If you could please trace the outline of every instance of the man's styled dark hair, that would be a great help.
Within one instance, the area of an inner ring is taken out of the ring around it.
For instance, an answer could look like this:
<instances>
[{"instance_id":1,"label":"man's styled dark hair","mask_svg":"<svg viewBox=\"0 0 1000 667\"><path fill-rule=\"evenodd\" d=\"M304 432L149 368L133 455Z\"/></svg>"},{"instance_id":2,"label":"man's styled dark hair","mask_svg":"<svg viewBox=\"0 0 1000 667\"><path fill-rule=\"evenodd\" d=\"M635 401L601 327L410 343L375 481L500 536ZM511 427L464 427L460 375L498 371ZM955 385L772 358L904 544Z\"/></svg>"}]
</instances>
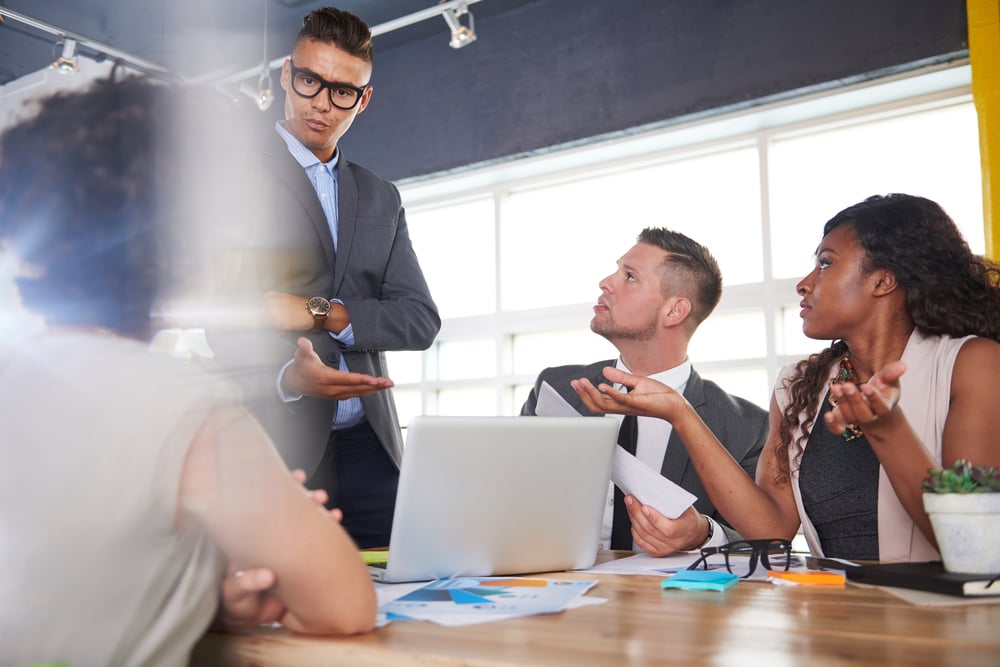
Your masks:
<instances>
[{"instance_id":1,"label":"man's styled dark hair","mask_svg":"<svg viewBox=\"0 0 1000 667\"><path fill-rule=\"evenodd\" d=\"M368 25L358 17L350 12L333 7L324 7L312 11L303 18L303 25L295 40L296 45L305 39L335 45L350 55L372 63L374 50L371 32Z\"/></svg>"},{"instance_id":2,"label":"man's styled dark hair","mask_svg":"<svg viewBox=\"0 0 1000 667\"><path fill-rule=\"evenodd\" d=\"M719 303L722 291L722 276L717 261L708 249L683 234L664 228L646 228L641 231L636 241L659 247L668 253L661 276L662 289L665 294L674 294L687 297L692 303L691 317L695 327L707 318Z\"/></svg>"}]
</instances>

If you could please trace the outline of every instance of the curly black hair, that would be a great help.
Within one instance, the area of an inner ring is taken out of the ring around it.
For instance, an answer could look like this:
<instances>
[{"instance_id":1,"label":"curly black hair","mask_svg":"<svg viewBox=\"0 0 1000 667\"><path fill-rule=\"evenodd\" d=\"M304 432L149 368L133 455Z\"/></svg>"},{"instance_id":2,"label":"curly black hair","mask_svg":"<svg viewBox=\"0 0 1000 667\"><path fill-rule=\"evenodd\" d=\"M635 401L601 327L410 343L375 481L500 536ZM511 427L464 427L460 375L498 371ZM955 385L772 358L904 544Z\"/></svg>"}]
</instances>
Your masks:
<instances>
[{"instance_id":1,"label":"curly black hair","mask_svg":"<svg viewBox=\"0 0 1000 667\"><path fill-rule=\"evenodd\" d=\"M945 335L955 337L974 335L1000 341L1000 267L994 262L973 254L953 221L937 203L925 198L903 194L891 194L886 196L873 196L838 213L824 225L824 236L841 225L851 225L865 254L863 269L866 273L879 269L891 270L906 295L906 307L917 329L926 336ZM831 365L848 352L847 344L837 339L829 348L798 363L792 376L785 381L790 398L779 423L778 483L787 482L790 473L789 448L797 459L816 419L818 397L828 379ZM793 433L798 426L801 430L801 436L793 443Z\"/></svg>"},{"instance_id":2,"label":"curly black hair","mask_svg":"<svg viewBox=\"0 0 1000 667\"><path fill-rule=\"evenodd\" d=\"M117 82L108 79L95 82L86 92L60 92L41 101L35 115L6 132L0 141L0 233L14 254L32 270L16 280L24 307L45 317L50 324L105 327L127 334L137 334L147 327L151 300L158 290L158 238L146 232L156 222L150 214L157 209L153 187L156 133L150 130L163 124L162 115L171 112L161 87L136 78Z\"/></svg>"},{"instance_id":3,"label":"curly black hair","mask_svg":"<svg viewBox=\"0 0 1000 667\"><path fill-rule=\"evenodd\" d=\"M145 339L150 333L153 306L169 282L190 271L194 256L179 246L187 230L214 224L223 205L230 207L217 185L220 162L239 160L223 151L223 124L212 122L206 113L226 109L220 96L143 77L97 79L83 91L59 92L36 103L35 113L0 136L0 239L26 270L16 280L23 306L57 326L103 327L124 335Z\"/></svg>"}]
</instances>

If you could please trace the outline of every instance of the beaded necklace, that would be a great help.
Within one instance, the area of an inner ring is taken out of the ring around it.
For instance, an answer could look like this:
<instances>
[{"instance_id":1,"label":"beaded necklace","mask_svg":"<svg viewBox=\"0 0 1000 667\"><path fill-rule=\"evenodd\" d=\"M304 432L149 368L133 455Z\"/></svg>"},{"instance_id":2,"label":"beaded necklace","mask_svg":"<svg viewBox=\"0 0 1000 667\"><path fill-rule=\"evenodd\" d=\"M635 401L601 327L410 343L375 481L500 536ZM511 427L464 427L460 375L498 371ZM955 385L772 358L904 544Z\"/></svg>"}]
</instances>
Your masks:
<instances>
[{"instance_id":1,"label":"beaded necklace","mask_svg":"<svg viewBox=\"0 0 1000 667\"><path fill-rule=\"evenodd\" d=\"M837 374L829 380L828 384L831 388L834 383L855 382L856 375L848 354L841 358ZM858 424L848 423L842 435L843 439L848 443L863 436L862 428ZM838 403L832 394L828 394L828 401L832 409L837 407Z\"/></svg>"}]
</instances>

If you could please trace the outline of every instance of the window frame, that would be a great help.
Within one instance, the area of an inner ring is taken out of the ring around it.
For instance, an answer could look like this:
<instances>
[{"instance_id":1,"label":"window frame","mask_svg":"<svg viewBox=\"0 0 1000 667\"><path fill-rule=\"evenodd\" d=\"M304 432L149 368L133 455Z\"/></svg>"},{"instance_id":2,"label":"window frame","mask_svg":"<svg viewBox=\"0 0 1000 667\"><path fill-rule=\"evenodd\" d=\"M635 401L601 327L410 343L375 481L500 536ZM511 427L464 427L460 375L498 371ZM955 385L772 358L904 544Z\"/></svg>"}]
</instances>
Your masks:
<instances>
[{"instance_id":1,"label":"window frame","mask_svg":"<svg viewBox=\"0 0 1000 667\"><path fill-rule=\"evenodd\" d=\"M782 367L802 359L803 353L782 353L778 347L783 309L797 306L796 278L774 279L771 254L769 148L775 140L960 104L971 104L971 72L966 62L939 66L760 107L610 139L435 178L422 178L398 183L405 207L417 211L489 196L494 203L496 311L485 315L445 319L434 346L423 354L421 381L398 384L398 389L420 391L423 414L436 414L438 391L492 386L495 392L494 414L517 414L521 408L515 394L532 384L537 374L514 373L513 340L518 334L585 328L592 316L592 302L526 310L502 311L499 231L503 223L509 192L563 183L618 171L686 159L748 145L755 147L758 155L763 274L762 282L726 286L715 315L744 310L759 310L764 314L766 347L758 357L707 361L692 359L700 373L709 377L716 372L766 368L769 391ZM435 375L438 345L468 339L492 340L496 361L496 377L439 380ZM590 363L599 359L580 359L579 363ZM391 377L392 353L388 353ZM816 352L824 343L816 341Z\"/></svg>"}]
</instances>

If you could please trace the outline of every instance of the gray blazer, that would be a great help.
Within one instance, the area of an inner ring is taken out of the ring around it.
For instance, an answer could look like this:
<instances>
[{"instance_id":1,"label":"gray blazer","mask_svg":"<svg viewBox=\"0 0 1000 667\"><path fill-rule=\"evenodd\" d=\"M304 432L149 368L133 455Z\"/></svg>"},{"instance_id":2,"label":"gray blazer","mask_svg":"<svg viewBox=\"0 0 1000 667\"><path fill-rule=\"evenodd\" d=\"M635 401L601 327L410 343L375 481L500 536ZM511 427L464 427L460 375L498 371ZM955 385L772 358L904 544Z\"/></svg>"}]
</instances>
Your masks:
<instances>
[{"instance_id":1,"label":"gray blazer","mask_svg":"<svg viewBox=\"0 0 1000 667\"><path fill-rule=\"evenodd\" d=\"M744 399L730 395L713 382L704 380L693 368L683 395L699 415L750 477L754 478L758 459L768 432L768 413L758 406ZM532 390L521 411L521 415L534 415L542 381L546 382L583 416L599 416L589 410L569 383L571 379L586 378L596 385L601 382L607 382L602 373L604 366L614 366L616 360L608 360L584 366L576 365L547 368L540 373ZM662 475L696 496L695 509L729 526L711 502L691 462L687 451L677 432L672 430L661 469ZM732 539L738 539L736 532L726 529Z\"/></svg>"},{"instance_id":2,"label":"gray blazer","mask_svg":"<svg viewBox=\"0 0 1000 667\"><path fill-rule=\"evenodd\" d=\"M342 300L351 318L355 344L345 350L325 332L278 334L260 331L241 336L245 339L228 350L228 356L250 354L237 362L253 410L276 443L289 467L302 467L309 475L317 468L327 444L337 402L307 397L284 405L276 395L275 381L282 365L292 358L298 336L309 336L318 355L328 366L337 367L342 353L351 371L389 377L384 350L422 350L430 347L440 328L440 318L411 244L399 194L394 185L340 155L338 166L338 241L335 253L329 227L313 186L276 131L268 132L263 146L263 185L260 193L270 207L260 226L243 240L245 251L239 286L258 294L268 288L307 297L316 296ZM392 460L399 466L403 447L391 389L361 398L367 418Z\"/></svg>"}]
</instances>

